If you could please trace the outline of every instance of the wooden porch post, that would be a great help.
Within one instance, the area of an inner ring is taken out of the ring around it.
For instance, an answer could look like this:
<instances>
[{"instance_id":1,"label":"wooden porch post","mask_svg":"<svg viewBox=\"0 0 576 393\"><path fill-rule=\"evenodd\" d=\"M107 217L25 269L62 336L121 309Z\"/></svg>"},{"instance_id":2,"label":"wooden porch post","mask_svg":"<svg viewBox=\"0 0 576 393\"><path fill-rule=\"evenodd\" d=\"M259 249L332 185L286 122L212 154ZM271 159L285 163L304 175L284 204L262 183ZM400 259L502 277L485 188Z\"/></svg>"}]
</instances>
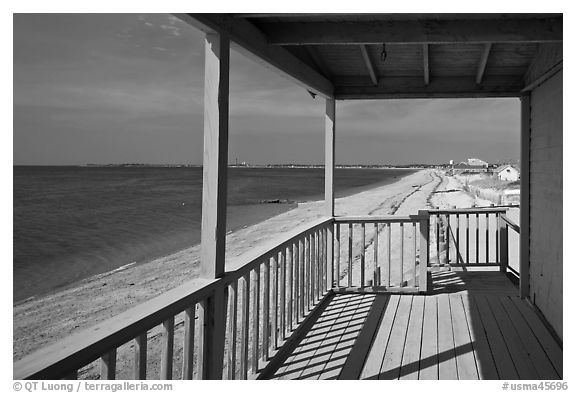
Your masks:
<instances>
[{"instance_id":1,"label":"wooden porch post","mask_svg":"<svg viewBox=\"0 0 576 393\"><path fill-rule=\"evenodd\" d=\"M201 248L201 276L207 278L217 278L223 276L225 269L225 251L227 184L228 128L229 104L229 38L221 34L207 34L205 40L204 122L203 186ZM203 379L222 379L222 374L225 334L225 287L216 290L212 297L207 300L204 310L204 346L206 350L201 367Z\"/></svg>"},{"instance_id":2,"label":"wooden porch post","mask_svg":"<svg viewBox=\"0 0 576 393\"><path fill-rule=\"evenodd\" d=\"M334 217L335 210L334 201L334 168L335 164L334 160L335 152L335 99L326 98L325 123L325 207L326 215L330 217ZM327 280L327 288L330 289L334 286L334 225L329 225L327 231L327 259L328 263Z\"/></svg>"},{"instance_id":3,"label":"wooden porch post","mask_svg":"<svg viewBox=\"0 0 576 393\"><path fill-rule=\"evenodd\" d=\"M521 102L521 189L520 212L520 259L519 263L520 285L520 298L529 298L530 294L529 286L530 262L529 246L530 238L530 137L531 131L530 122L531 112L530 95L525 95L520 98Z\"/></svg>"}]
</instances>

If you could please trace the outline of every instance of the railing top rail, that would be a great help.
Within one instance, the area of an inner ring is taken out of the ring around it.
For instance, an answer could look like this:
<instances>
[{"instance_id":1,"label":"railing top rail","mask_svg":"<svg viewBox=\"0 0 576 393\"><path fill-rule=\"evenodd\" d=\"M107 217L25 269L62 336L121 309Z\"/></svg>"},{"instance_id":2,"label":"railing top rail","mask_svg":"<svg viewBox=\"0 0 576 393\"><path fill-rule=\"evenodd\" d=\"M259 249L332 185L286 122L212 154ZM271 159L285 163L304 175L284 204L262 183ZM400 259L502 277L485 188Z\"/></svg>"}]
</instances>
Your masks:
<instances>
[{"instance_id":1,"label":"railing top rail","mask_svg":"<svg viewBox=\"0 0 576 393\"><path fill-rule=\"evenodd\" d=\"M334 221L338 223L388 223L415 222L428 219L428 215L419 215L399 216L389 215L387 216L347 216L335 217Z\"/></svg>"},{"instance_id":2,"label":"railing top rail","mask_svg":"<svg viewBox=\"0 0 576 393\"><path fill-rule=\"evenodd\" d=\"M80 367L97 359L102 355L160 324L170 317L182 311L210 295L220 280L216 279L202 279L198 278L188 282L163 294L136 306L118 315L39 350L14 363L14 379L47 379L62 378Z\"/></svg>"},{"instance_id":3,"label":"railing top rail","mask_svg":"<svg viewBox=\"0 0 576 393\"><path fill-rule=\"evenodd\" d=\"M246 274L263 260L270 257L277 255L279 251L288 246L296 240L310 234L319 228L334 221L332 217L324 217L299 227L278 237L278 239L257 246L248 252L234 258L230 258L226 264L226 272L223 279L226 284Z\"/></svg>"},{"instance_id":4,"label":"railing top rail","mask_svg":"<svg viewBox=\"0 0 576 393\"><path fill-rule=\"evenodd\" d=\"M512 229L518 233L520 233L520 226L504 214L499 217L508 224Z\"/></svg>"},{"instance_id":5,"label":"railing top rail","mask_svg":"<svg viewBox=\"0 0 576 393\"><path fill-rule=\"evenodd\" d=\"M479 213L477 214L496 213L505 213L509 208L492 207L482 208L475 207L477 208L465 208L459 209L461 208L451 209L432 209L428 210L429 214L433 215L444 214L474 214Z\"/></svg>"}]
</instances>

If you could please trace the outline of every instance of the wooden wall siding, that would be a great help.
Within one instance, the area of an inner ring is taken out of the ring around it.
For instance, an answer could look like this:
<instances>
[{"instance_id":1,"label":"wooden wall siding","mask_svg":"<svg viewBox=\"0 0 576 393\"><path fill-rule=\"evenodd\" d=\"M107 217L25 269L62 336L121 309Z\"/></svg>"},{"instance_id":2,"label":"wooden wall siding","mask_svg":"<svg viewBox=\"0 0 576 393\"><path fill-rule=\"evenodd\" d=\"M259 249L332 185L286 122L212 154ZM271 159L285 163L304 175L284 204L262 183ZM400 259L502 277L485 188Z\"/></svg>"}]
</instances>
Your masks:
<instances>
[{"instance_id":1,"label":"wooden wall siding","mask_svg":"<svg viewBox=\"0 0 576 393\"><path fill-rule=\"evenodd\" d=\"M531 115L530 164L530 298L542 312L559 336L563 337L563 316L562 312L563 298L563 242L562 238L563 210L562 206L563 170L563 125L562 121L563 89L562 85L563 79L562 70L533 91L531 95Z\"/></svg>"},{"instance_id":2,"label":"wooden wall siding","mask_svg":"<svg viewBox=\"0 0 576 393\"><path fill-rule=\"evenodd\" d=\"M516 75L520 76L524 75L536 53L538 50L539 44L519 44L497 43L492 45L485 72L485 76L498 75Z\"/></svg>"}]
</instances>

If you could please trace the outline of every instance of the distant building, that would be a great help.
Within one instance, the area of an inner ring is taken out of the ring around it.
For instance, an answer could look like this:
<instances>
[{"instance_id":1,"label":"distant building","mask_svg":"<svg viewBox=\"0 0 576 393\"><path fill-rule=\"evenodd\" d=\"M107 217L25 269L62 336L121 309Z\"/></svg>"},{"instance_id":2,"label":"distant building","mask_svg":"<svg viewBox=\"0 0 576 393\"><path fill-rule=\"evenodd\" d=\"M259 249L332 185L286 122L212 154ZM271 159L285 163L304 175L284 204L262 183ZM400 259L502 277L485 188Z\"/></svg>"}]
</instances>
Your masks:
<instances>
[{"instance_id":1,"label":"distant building","mask_svg":"<svg viewBox=\"0 0 576 393\"><path fill-rule=\"evenodd\" d=\"M500 180L509 181L515 181L519 180L520 176L519 170L513 166L506 164L508 165L503 165L495 169L493 172Z\"/></svg>"},{"instance_id":2,"label":"distant building","mask_svg":"<svg viewBox=\"0 0 576 393\"><path fill-rule=\"evenodd\" d=\"M471 166L481 166L488 167L488 163L480 159L476 158L468 158L467 160L467 164Z\"/></svg>"}]
</instances>

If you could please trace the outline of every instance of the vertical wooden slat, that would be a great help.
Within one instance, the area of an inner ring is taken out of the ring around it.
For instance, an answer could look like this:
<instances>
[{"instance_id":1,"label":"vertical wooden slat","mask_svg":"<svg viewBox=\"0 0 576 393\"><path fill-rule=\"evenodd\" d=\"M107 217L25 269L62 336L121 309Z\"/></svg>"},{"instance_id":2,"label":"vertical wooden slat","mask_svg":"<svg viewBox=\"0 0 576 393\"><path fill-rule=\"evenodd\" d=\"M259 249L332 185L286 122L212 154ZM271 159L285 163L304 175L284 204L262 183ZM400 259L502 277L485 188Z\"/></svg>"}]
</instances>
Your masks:
<instances>
[{"instance_id":1,"label":"vertical wooden slat","mask_svg":"<svg viewBox=\"0 0 576 393\"><path fill-rule=\"evenodd\" d=\"M360 280L360 287L363 288L365 287L365 224L363 221L361 224L361 241L360 245L361 249Z\"/></svg>"},{"instance_id":2,"label":"vertical wooden slat","mask_svg":"<svg viewBox=\"0 0 576 393\"><path fill-rule=\"evenodd\" d=\"M353 224L349 223L348 245L348 288L352 287L352 267L353 245Z\"/></svg>"},{"instance_id":3,"label":"vertical wooden slat","mask_svg":"<svg viewBox=\"0 0 576 393\"><path fill-rule=\"evenodd\" d=\"M304 258L305 253L304 252L304 238L300 238L298 242L299 255L300 263L300 299L299 306L300 304L300 309L299 313L302 319L304 319L304 293L306 289L306 285L305 281L304 270L305 263Z\"/></svg>"},{"instance_id":4,"label":"vertical wooden slat","mask_svg":"<svg viewBox=\"0 0 576 393\"><path fill-rule=\"evenodd\" d=\"M502 215L499 216L498 224L500 232L500 271L506 273L508 266L508 227L506 223L502 218Z\"/></svg>"},{"instance_id":5,"label":"vertical wooden slat","mask_svg":"<svg viewBox=\"0 0 576 393\"><path fill-rule=\"evenodd\" d=\"M323 266L323 238L321 230L318 230L317 234L318 244L318 261L317 268L318 266L317 273L317 291L316 296L319 301L321 294L322 288Z\"/></svg>"},{"instance_id":6,"label":"vertical wooden slat","mask_svg":"<svg viewBox=\"0 0 576 393\"><path fill-rule=\"evenodd\" d=\"M228 340L229 344L228 357L228 379L232 380L236 379L236 352L237 330L237 305L238 301L237 297L238 289L237 290L238 281L234 280L229 286L228 299L229 304L228 323Z\"/></svg>"},{"instance_id":7,"label":"vertical wooden slat","mask_svg":"<svg viewBox=\"0 0 576 393\"><path fill-rule=\"evenodd\" d=\"M198 344L197 361L197 375L198 379L204 379L205 373L205 360L207 348L206 345L206 326L205 321L206 313L205 311L207 307L206 302L206 298L198 303L197 318L197 323L196 328Z\"/></svg>"},{"instance_id":8,"label":"vertical wooden slat","mask_svg":"<svg viewBox=\"0 0 576 393\"><path fill-rule=\"evenodd\" d=\"M399 286L402 287L404 286L404 233L404 224L402 221L400 224L400 261L399 278L400 276L399 282Z\"/></svg>"},{"instance_id":9,"label":"vertical wooden slat","mask_svg":"<svg viewBox=\"0 0 576 393\"><path fill-rule=\"evenodd\" d=\"M387 274L386 285L388 287L390 287L391 279L391 225L390 223L386 223L387 233L387 271L386 276Z\"/></svg>"},{"instance_id":10,"label":"vertical wooden slat","mask_svg":"<svg viewBox=\"0 0 576 393\"><path fill-rule=\"evenodd\" d=\"M281 339L283 342L286 338L286 286L286 251L284 248L280 253L280 277L279 281L280 299L279 313L280 319L280 324L279 328L280 328Z\"/></svg>"},{"instance_id":11,"label":"vertical wooden slat","mask_svg":"<svg viewBox=\"0 0 576 393\"><path fill-rule=\"evenodd\" d=\"M460 215L456 213L456 261L457 263L461 263L460 241Z\"/></svg>"},{"instance_id":12,"label":"vertical wooden slat","mask_svg":"<svg viewBox=\"0 0 576 393\"><path fill-rule=\"evenodd\" d=\"M378 227L378 223L374 223L374 236L373 240L374 260L374 265L373 280L374 286L379 286L380 284L380 272L378 264L378 240L379 234Z\"/></svg>"},{"instance_id":13,"label":"vertical wooden slat","mask_svg":"<svg viewBox=\"0 0 576 393\"><path fill-rule=\"evenodd\" d=\"M340 288L340 255L341 251L340 240L340 225L339 223L335 223L335 253L336 253L335 257L336 275L335 273L336 283L336 288Z\"/></svg>"},{"instance_id":14,"label":"vertical wooden slat","mask_svg":"<svg viewBox=\"0 0 576 393\"><path fill-rule=\"evenodd\" d=\"M451 232L450 219L450 215L446 214L445 218L445 222L446 228L445 227L446 245L446 259L447 263L450 263L450 244Z\"/></svg>"},{"instance_id":15,"label":"vertical wooden slat","mask_svg":"<svg viewBox=\"0 0 576 393\"><path fill-rule=\"evenodd\" d=\"M310 281L311 283L310 276L310 236L306 235L304 239L304 247L305 251L304 262L304 295L305 313L310 309Z\"/></svg>"},{"instance_id":16,"label":"vertical wooden slat","mask_svg":"<svg viewBox=\"0 0 576 393\"><path fill-rule=\"evenodd\" d=\"M470 224L469 215L467 212L466 217L466 264L469 264L469 253L470 249L469 234Z\"/></svg>"},{"instance_id":17,"label":"vertical wooden slat","mask_svg":"<svg viewBox=\"0 0 576 393\"><path fill-rule=\"evenodd\" d=\"M326 292L328 288L329 276L328 243L328 228L324 227L323 231L322 229L323 235L323 277L322 296Z\"/></svg>"},{"instance_id":18,"label":"vertical wooden slat","mask_svg":"<svg viewBox=\"0 0 576 393\"><path fill-rule=\"evenodd\" d=\"M440 265L440 216L441 215L438 214L434 215L436 224L436 249L437 261Z\"/></svg>"},{"instance_id":19,"label":"vertical wooden slat","mask_svg":"<svg viewBox=\"0 0 576 393\"><path fill-rule=\"evenodd\" d=\"M271 325L271 345L273 349L278 349L278 326L279 314L278 316L279 307L278 303L279 299L278 293L279 275L278 258L276 254L272 258L272 286L271 290L272 298L272 307L271 314L272 312Z\"/></svg>"},{"instance_id":20,"label":"vertical wooden slat","mask_svg":"<svg viewBox=\"0 0 576 393\"><path fill-rule=\"evenodd\" d=\"M147 372L147 331L134 339L134 380L145 380Z\"/></svg>"},{"instance_id":21,"label":"vertical wooden slat","mask_svg":"<svg viewBox=\"0 0 576 393\"><path fill-rule=\"evenodd\" d=\"M287 304L286 323L286 327L287 333L291 332L293 324L292 325L293 317L292 313L293 307L293 267L292 246L288 246L286 249L286 272L288 276L287 283Z\"/></svg>"},{"instance_id":22,"label":"vertical wooden slat","mask_svg":"<svg viewBox=\"0 0 576 393\"><path fill-rule=\"evenodd\" d=\"M300 318L299 308L300 300L300 259L299 244L297 240L293 245L293 255L294 277L294 303L293 316L296 325L299 322Z\"/></svg>"},{"instance_id":23,"label":"vertical wooden slat","mask_svg":"<svg viewBox=\"0 0 576 393\"><path fill-rule=\"evenodd\" d=\"M489 215L490 214L486 213L485 218L486 223L485 236L485 251L486 253L485 258L485 262L488 263L489 263L489 236Z\"/></svg>"},{"instance_id":24,"label":"vertical wooden slat","mask_svg":"<svg viewBox=\"0 0 576 393\"><path fill-rule=\"evenodd\" d=\"M260 316L261 312L260 307L260 267L258 264L252 271L252 310L252 340L251 347L252 351L251 356L251 369L252 373L257 374L259 367L259 353L260 331L259 327L260 323Z\"/></svg>"},{"instance_id":25,"label":"vertical wooden slat","mask_svg":"<svg viewBox=\"0 0 576 393\"><path fill-rule=\"evenodd\" d=\"M334 275L335 271L334 266L334 231L333 224L329 223L325 230L326 232L326 248L327 270L327 281L326 290L334 288Z\"/></svg>"},{"instance_id":26,"label":"vertical wooden slat","mask_svg":"<svg viewBox=\"0 0 576 393\"><path fill-rule=\"evenodd\" d=\"M420 267L419 280L418 284L420 292L428 292L428 276L427 271L428 267L429 247L429 237L428 239L429 231L429 219L427 211L423 210L424 211L419 211L419 215L426 217L420 221Z\"/></svg>"},{"instance_id":27,"label":"vertical wooden slat","mask_svg":"<svg viewBox=\"0 0 576 393\"><path fill-rule=\"evenodd\" d=\"M310 275L311 283L311 303L314 304L316 303L316 290L317 280L316 276L317 272L317 240L316 233L312 231L311 236L311 271Z\"/></svg>"},{"instance_id":28,"label":"vertical wooden slat","mask_svg":"<svg viewBox=\"0 0 576 393\"><path fill-rule=\"evenodd\" d=\"M195 323L196 305L193 305L185 310L184 325L184 334L183 357L183 366L182 379L187 380L192 380L194 371L194 358L195 336Z\"/></svg>"},{"instance_id":29,"label":"vertical wooden slat","mask_svg":"<svg viewBox=\"0 0 576 393\"><path fill-rule=\"evenodd\" d=\"M239 362L241 378L245 380L248 378L248 361L249 333L250 311L250 273L248 273L242 277L242 304L241 315L240 338L240 360Z\"/></svg>"},{"instance_id":30,"label":"vertical wooden slat","mask_svg":"<svg viewBox=\"0 0 576 393\"><path fill-rule=\"evenodd\" d=\"M173 353L174 331L174 317L170 317L163 323L162 336L162 349L160 375L160 379L167 380L172 380L173 360Z\"/></svg>"},{"instance_id":31,"label":"vertical wooden slat","mask_svg":"<svg viewBox=\"0 0 576 393\"><path fill-rule=\"evenodd\" d=\"M501 258L500 253L500 247L499 243L500 239L499 215L499 213L494 213L495 221L494 219L495 225L495 235L496 239L495 241L496 249L496 254L495 252L497 264L498 263L499 265L501 263L500 258Z\"/></svg>"},{"instance_id":32,"label":"vertical wooden slat","mask_svg":"<svg viewBox=\"0 0 576 393\"><path fill-rule=\"evenodd\" d=\"M417 286L416 282L417 278L417 233L416 222L413 222L413 256L414 254L413 263L413 286L415 287ZM436 216L436 220L438 220L438 216Z\"/></svg>"},{"instance_id":33,"label":"vertical wooden slat","mask_svg":"<svg viewBox=\"0 0 576 393\"><path fill-rule=\"evenodd\" d=\"M270 319L269 313L270 309L270 266L269 259L266 259L262 265L263 269L263 285L262 294L263 298L262 309L262 348L261 355L264 360L268 360L269 356L269 341L270 333L269 335Z\"/></svg>"},{"instance_id":34,"label":"vertical wooden slat","mask_svg":"<svg viewBox=\"0 0 576 393\"><path fill-rule=\"evenodd\" d=\"M479 263L479 215L480 214L476 213L476 235L475 237L476 241L475 245L476 257L475 259L476 263Z\"/></svg>"},{"instance_id":35,"label":"vertical wooden slat","mask_svg":"<svg viewBox=\"0 0 576 393\"><path fill-rule=\"evenodd\" d=\"M100 376L102 380L115 380L116 374L116 356L117 352L116 348L115 348L104 354L101 358L101 371Z\"/></svg>"}]
</instances>

